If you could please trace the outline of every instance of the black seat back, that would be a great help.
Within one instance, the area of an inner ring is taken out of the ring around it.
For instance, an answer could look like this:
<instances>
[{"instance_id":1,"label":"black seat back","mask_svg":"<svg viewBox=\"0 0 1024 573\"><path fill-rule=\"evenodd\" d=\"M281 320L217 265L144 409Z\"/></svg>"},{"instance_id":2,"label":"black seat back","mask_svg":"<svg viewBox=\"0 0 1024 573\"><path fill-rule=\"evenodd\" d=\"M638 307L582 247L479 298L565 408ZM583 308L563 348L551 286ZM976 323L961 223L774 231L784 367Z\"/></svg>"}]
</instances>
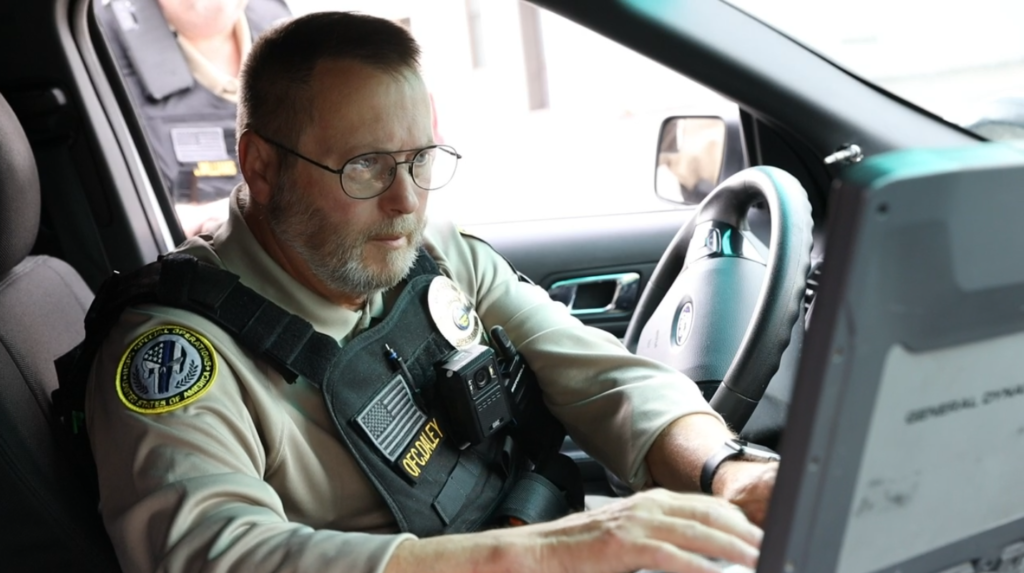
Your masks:
<instances>
[{"instance_id":1,"label":"black seat back","mask_svg":"<svg viewBox=\"0 0 1024 573\"><path fill-rule=\"evenodd\" d=\"M51 411L50 395L57 385L54 361L84 338L84 316L94 295L73 268L54 257L30 255L38 230L41 204L38 174L33 153L20 123L4 98L0 95L0 521L0 571L119 571L91 493L77 480L69 462L58 446Z\"/></svg>"}]
</instances>

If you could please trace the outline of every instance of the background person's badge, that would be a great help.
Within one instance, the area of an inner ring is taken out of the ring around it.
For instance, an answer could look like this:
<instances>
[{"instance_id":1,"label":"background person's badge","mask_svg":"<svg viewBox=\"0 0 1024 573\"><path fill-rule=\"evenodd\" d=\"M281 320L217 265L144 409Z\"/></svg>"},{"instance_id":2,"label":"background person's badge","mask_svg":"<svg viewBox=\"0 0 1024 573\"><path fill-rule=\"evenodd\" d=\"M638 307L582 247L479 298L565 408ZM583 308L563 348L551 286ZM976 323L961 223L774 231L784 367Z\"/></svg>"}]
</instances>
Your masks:
<instances>
[{"instance_id":1,"label":"background person's badge","mask_svg":"<svg viewBox=\"0 0 1024 573\"><path fill-rule=\"evenodd\" d=\"M431 282L428 292L428 306L432 318L442 335L455 347L461 349L477 343L479 340L482 326L468 299L455 283L445 276L438 276Z\"/></svg>"},{"instance_id":2,"label":"background person's badge","mask_svg":"<svg viewBox=\"0 0 1024 573\"><path fill-rule=\"evenodd\" d=\"M144 333L131 344L120 361L117 372L117 392L123 403L131 410L147 414L167 412L184 406L196 400L211 387L217 373L217 357L211 344L206 338L187 328L179 326L162 326Z\"/></svg>"}]
</instances>

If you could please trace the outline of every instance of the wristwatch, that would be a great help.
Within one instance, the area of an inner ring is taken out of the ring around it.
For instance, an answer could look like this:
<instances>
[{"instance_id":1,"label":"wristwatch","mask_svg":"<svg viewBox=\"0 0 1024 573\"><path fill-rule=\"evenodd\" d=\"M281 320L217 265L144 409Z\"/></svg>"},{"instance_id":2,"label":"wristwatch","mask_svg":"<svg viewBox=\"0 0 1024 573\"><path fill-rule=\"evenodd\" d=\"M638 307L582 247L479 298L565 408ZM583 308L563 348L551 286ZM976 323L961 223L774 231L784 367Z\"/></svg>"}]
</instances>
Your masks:
<instances>
[{"instance_id":1,"label":"wristwatch","mask_svg":"<svg viewBox=\"0 0 1024 573\"><path fill-rule=\"evenodd\" d=\"M714 477L722 463L735 459L741 459L745 461L759 461L763 462L778 461L782 458L779 454L768 448L739 439L733 438L728 440L713 454L706 461L701 472L700 483L701 490L705 493L712 494L712 484Z\"/></svg>"}]
</instances>

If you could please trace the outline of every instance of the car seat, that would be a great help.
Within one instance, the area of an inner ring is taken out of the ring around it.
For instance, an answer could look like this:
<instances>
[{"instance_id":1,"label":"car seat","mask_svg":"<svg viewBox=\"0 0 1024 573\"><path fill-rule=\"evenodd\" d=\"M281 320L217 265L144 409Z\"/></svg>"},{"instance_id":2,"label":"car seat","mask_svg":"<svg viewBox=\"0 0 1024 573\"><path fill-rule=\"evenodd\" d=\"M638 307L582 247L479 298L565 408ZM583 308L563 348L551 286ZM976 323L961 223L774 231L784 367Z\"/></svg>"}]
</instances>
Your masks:
<instances>
[{"instance_id":1,"label":"car seat","mask_svg":"<svg viewBox=\"0 0 1024 573\"><path fill-rule=\"evenodd\" d=\"M72 464L59 447L49 399L58 382L53 361L84 339L84 317L94 295L73 267L51 256L30 255L39 229L41 199L38 173L32 149L22 127L7 101L0 95L0 521L0 571L120 571L99 515L94 495L76 479Z\"/></svg>"}]
</instances>

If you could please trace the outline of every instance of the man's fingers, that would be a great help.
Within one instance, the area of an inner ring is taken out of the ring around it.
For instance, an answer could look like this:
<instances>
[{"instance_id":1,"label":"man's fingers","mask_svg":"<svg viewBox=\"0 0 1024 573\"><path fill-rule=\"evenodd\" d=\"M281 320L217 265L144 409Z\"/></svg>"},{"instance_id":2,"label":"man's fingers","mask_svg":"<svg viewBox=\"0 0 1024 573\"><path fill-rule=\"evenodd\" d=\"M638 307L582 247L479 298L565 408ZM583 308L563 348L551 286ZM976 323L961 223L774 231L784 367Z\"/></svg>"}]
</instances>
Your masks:
<instances>
[{"instance_id":1,"label":"man's fingers","mask_svg":"<svg viewBox=\"0 0 1024 573\"><path fill-rule=\"evenodd\" d=\"M663 541L680 550L697 554L711 558L716 558L751 567L755 566L759 555L756 546L730 532L712 527L696 521L679 519L668 516L647 516L645 525L650 539Z\"/></svg>"},{"instance_id":2,"label":"man's fingers","mask_svg":"<svg viewBox=\"0 0 1024 573\"><path fill-rule=\"evenodd\" d=\"M627 560L632 563L643 563L643 573L650 573L654 571L669 573L721 573L721 568L710 560L700 555L682 550L669 544L651 541L638 548L641 554L628 556Z\"/></svg>"},{"instance_id":3,"label":"man's fingers","mask_svg":"<svg viewBox=\"0 0 1024 573\"><path fill-rule=\"evenodd\" d=\"M701 494L675 494L667 491L668 495L659 495L655 501L663 514L694 521L714 529L726 532L742 539L754 547L760 547L764 532L748 520L742 509L724 500Z\"/></svg>"},{"instance_id":4,"label":"man's fingers","mask_svg":"<svg viewBox=\"0 0 1024 573\"><path fill-rule=\"evenodd\" d=\"M526 527L519 531L524 534L538 534L558 543L547 544L548 552L539 562L558 563L564 568L582 567L589 571L613 572L643 568L652 570L684 573L721 571L710 559L719 559L749 567L755 567L763 532L749 521L740 508L722 500L699 494L682 494L666 491L650 490L594 510L572 515L553 522Z\"/></svg>"}]
</instances>

